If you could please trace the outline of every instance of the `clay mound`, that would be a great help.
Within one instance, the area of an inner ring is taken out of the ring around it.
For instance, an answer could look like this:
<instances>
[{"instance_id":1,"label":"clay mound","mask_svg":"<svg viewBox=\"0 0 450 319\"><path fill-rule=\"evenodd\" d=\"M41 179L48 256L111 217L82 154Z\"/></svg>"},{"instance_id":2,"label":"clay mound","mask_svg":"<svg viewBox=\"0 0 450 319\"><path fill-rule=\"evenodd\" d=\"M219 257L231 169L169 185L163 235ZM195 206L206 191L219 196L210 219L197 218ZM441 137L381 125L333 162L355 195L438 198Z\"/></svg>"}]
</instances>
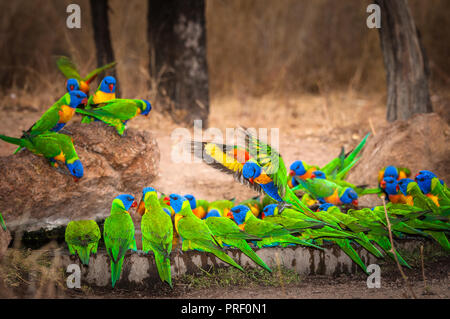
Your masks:
<instances>
[{"instance_id":1,"label":"clay mound","mask_svg":"<svg viewBox=\"0 0 450 319\"><path fill-rule=\"evenodd\" d=\"M448 184L450 180L450 129L448 124L440 117L434 113L427 114L419 114L406 121L396 121L378 130L376 136L370 136L362 153L362 157L358 164L349 173L348 181L357 184L369 184L372 188L377 186L378 171L385 166L392 165L400 167L406 167L410 169L413 177L420 170L426 169L434 172Z\"/></svg>"},{"instance_id":2,"label":"clay mound","mask_svg":"<svg viewBox=\"0 0 450 319\"><path fill-rule=\"evenodd\" d=\"M26 231L34 230L44 227L48 229L66 224L71 220L104 218L109 215L112 199L121 193L129 193L140 199L142 188L149 185L157 176L160 157L159 149L156 141L152 133L127 129L125 137L121 137L116 133L115 129L100 122L88 124L73 123L66 128L72 133L76 150L84 166L84 177L75 183L72 176L62 174L54 168L49 165L47 160L42 157L35 156L26 150L14 155L0 157L0 209L11 230L17 229L20 225Z\"/></svg>"}]
</instances>

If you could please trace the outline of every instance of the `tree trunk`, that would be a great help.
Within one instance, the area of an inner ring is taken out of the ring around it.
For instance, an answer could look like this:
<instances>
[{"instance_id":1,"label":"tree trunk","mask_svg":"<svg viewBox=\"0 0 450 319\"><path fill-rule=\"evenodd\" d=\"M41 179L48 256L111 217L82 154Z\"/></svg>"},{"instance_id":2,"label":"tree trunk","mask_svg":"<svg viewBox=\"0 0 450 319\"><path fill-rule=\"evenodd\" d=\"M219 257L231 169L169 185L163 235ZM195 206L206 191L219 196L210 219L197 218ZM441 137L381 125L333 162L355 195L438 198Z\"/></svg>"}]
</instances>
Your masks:
<instances>
[{"instance_id":1,"label":"tree trunk","mask_svg":"<svg viewBox=\"0 0 450 319\"><path fill-rule=\"evenodd\" d=\"M193 120L200 118L203 122L203 127L207 127L207 122L209 110L209 96L208 75L206 50L205 0L148 0L148 36L150 51L150 73L158 92L158 101L171 115L176 121L192 124Z\"/></svg>"},{"instance_id":2,"label":"tree trunk","mask_svg":"<svg viewBox=\"0 0 450 319\"><path fill-rule=\"evenodd\" d=\"M429 73L428 64L424 50L420 42L420 38L406 0L375 0L381 9L381 27L379 31L381 47L384 56L384 60L387 76L387 121L393 121L399 119L404 120L409 118L416 113L425 113L432 112L432 106L428 89L428 77Z\"/></svg>"},{"instance_id":3,"label":"tree trunk","mask_svg":"<svg viewBox=\"0 0 450 319\"><path fill-rule=\"evenodd\" d=\"M91 15L94 34L94 42L96 46L97 62L99 67L114 61L114 54L111 42L110 29L109 31L108 4L108 0L90 0ZM113 68L106 71L106 73L113 76L118 80L115 68ZM119 85L116 85L116 96L120 95L119 94L118 89Z\"/></svg>"}]
</instances>

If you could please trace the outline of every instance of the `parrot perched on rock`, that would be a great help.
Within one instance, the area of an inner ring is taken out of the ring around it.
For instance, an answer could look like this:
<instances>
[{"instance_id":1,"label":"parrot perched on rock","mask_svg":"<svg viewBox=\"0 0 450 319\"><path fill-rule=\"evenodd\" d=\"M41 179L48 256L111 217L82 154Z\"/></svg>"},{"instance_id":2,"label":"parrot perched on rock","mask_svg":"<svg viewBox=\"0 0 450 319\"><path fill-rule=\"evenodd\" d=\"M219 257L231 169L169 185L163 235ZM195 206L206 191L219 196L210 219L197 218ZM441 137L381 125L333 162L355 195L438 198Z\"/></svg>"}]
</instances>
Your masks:
<instances>
[{"instance_id":1,"label":"parrot perched on rock","mask_svg":"<svg viewBox=\"0 0 450 319\"><path fill-rule=\"evenodd\" d=\"M73 255L78 254L78 255L83 265L89 265L90 254L97 254L98 243L101 237L100 228L94 220L79 220L77 221L70 221L67 226L65 232L65 240L68 246L70 254Z\"/></svg>"},{"instance_id":2,"label":"parrot perched on rock","mask_svg":"<svg viewBox=\"0 0 450 319\"><path fill-rule=\"evenodd\" d=\"M116 79L112 76L107 76L103 78L95 92L90 96L87 104L85 109L90 109L111 100L116 99L116 93L115 95L116 87Z\"/></svg>"},{"instance_id":3,"label":"parrot perched on rock","mask_svg":"<svg viewBox=\"0 0 450 319\"><path fill-rule=\"evenodd\" d=\"M246 241L246 240L250 240L259 239L246 233L239 228L231 219L226 217L222 217L217 210L213 210L208 213L206 220L206 224L213 234L218 241L239 249L252 260L257 264L266 270L272 273L272 271L256 253L254 252Z\"/></svg>"},{"instance_id":4,"label":"parrot perched on rock","mask_svg":"<svg viewBox=\"0 0 450 319\"><path fill-rule=\"evenodd\" d=\"M57 60L57 67L63 74L67 79L75 79L78 83L79 89L89 96L90 87L90 83L102 72L110 68L114 67L117 63L113 62L96 69L92 71L86 76L82 78L77 70L76 66L69 58L64 56L60 56Z\"/></svg>"},{"instance_id":5,"label":"parrot perched on rock","mask_svg":"<svg viewBox=\"0 0 450 319\"><path fill-rule=\"evenodd\" d=\"M282 244L294 244L313 247L320 249L324 249L305 240L302 240L292 235L290 231L286 229L281 225L273 223L256 218L247 206L243 205L238 205L231 209L234 221L238 224L239 228L250 235L261 238L262 239L255 244L260 248L267 246L272 246Z\"/></svg>"},{"instance_id":6,"label":"parrot perched on rock","mask_svg":"<svg viewBox=\"0 0 450 319\"><path fill-rule=\"evenodd\" d=\"M102 104L100 107L93 109L77 109L77 113L90 116L99 120L111 126L115 127L119 135L123 135L126 127L126 123L138 115L142 115L147 116L152 108L150 102L145 100L121 99L114 99Z\"/></svg>"},{"instance_id":7,"label":"parrot perched on rock","mask_svg":"<svg viewBox=\"0 0 450 319\"><path fill-rule=\"evenodd\" d=\"M136 207L137 205L132 195L123 194L118 196L113 200L111 210L110 216L105 219L103 236L107 253L110 259L111 267L111 272L112 286L113 288L120 277L126 252L131 249L136 251L135 231L133 222L128 210L132 207Z\"/></svg>"},{"instance_id":8,"label":"parrot perched on rock","mask_svg":"<svg viewBox=\"0 0 450 319\"><path fill-rule=\"evenodd\" d=\"M33 137L21 138L16 138L0 135L0 139L12 144L18 145L23 148L26 148L34 154L43 156L49 160L52 166L57 167L59 166L57 161L60 161L64 163L73 177L75 181L83 177L84 172L83 167L74 147L71 137L63 134L51 132L47 132Z\"/></svg>"},{"instance_id":9,"label":"parrot perched on rock","mask_svg":"<svg viewBox=\"0 0 450 319\"><path fill-rule=\"evenodd\" d=\"M173 226L170 214L168 214L162 209L155 189L151 187L147 187L143 189L142 198L138 206L137 211L142 217L141 221L142 243L142 249L146 254L151 250L153 251L159 275L162 281L165 281L172 287L171 271L170 266L170 254L172 249L173 233Z\"/></svg>"},{"instance_id":10,"label":"parrot perched on rock","mask_svg":"<svg viewBox=\"0 0 450 319\"><path fill-rule=\"evenodd\" d=\"M249 207L252 212L255 216L256 217L258 217L262 211L264 207L263 206L259 200L259 196L260 198L259 194L258 196L245 200L237 204L240 205L244 205Z\"/></svg>"},{"instance_id":11,"label":"parrot perched on rock","mask_svg":"<svg viewBox=\"0 0 450 319\"><path fill-rule=\"evenodd\" d=\"M182 251L197 250L213 253L217 257L227 263L243 271L243 268L222 250L220 242L215 237L207 225L205 220L200 219L196 216L193 213L188 200L182 196L175 194L170 194L170 200L171 206L175 211L174 223L176 229L182 240Z\"/></svg>"},{"instance_id":12,"label":"parrot perched on rock","mask_svg":"<svg viewBox=\"0 0 450 319\"><path fill-rule=\"evenodd\" d=\"M72 118L75 113L76 108L81 104L85 104L87 100L86 96L83 92L75 90L67 93L59 100L52 105L41 117L38 121L33 124L27 131L25 131L21 137L34 136L41 134L48 131L57 132L61 130ZM23 148L19 146L14 153L15 154Z\"/></svg>"}]
</instances>

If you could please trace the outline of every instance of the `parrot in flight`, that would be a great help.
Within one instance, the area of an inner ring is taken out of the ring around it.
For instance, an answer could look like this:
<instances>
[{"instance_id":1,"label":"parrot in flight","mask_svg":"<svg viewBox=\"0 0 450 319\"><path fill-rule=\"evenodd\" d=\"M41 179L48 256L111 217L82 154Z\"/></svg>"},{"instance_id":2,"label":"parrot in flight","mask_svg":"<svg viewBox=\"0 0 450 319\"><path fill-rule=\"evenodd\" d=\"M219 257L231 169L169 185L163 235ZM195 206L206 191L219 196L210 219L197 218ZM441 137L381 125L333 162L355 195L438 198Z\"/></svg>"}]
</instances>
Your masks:
<instances>
[{"instance_id":1,"label":"parrot in flight","mask_svg":"<svg viewBox=\"0 0 450 319\"><path fill-rule=\"evenodd\" d=\"M102 72L115 66L118 62L113 62L108 64L89 72L89 74L82 78L79 73L75 64L69 58L64 56L59 56L56 62L58 68L67 79L72 79L76 80L80 90L84 92L87 95L89 95L90 87L90 83Z\"/></svg>"},{"instance_id":2,"label":"parrot in flight","mask_svg":"<svg viewBox=\"0 0 450 319\"><path fill-rule=\"evenodd\" d=\"M89 265L90 254L96 254L98 247L98 243L101 237L100 228L94 220L79 220L77 221L70 221L67 226L65 232L65 240L68 246L70 254L73 255L78 254L78 255L83 265Z\"/></svg>"},{"instance_id":3,"label":"parrot in flight","mask_svg":"<svg viewBox=\"0 0 450 319\"><path fill-rule=\"evenodd\" d=\"M241 251L257 264L266 270L272 273L272 271L256 253L254 252L246 241L246 240L259 239L246 233L239 228L231 219L226 217L222 217L217 210L213 209L207 215L205 220L206 224L213 234L218 241L230 246L240 249Z\"/></svg>"},{"instance_id":4,"label":"parrot in flight","mask_svg":"<svg viewBox=\"0 0 450 319\"><path fill-rule=\"evenodd\" d=\"M141 221L142 243L142 250L146 253L153 251L158 272L161 280L167 282L171 288L173 288L172 284L170 262L170 254L172 249L173 233L173 226L170 214L167 214L163 209L160 204L156 190L150 186L143 189L142 198L138 206L137 211L142 217Z\"/></svg>"},{"instance_id":5,"label":"parrot in flight","mask_svg":"<svg viewBox=\"0 0 450 319\"><path fill-rule=\"evenodd\" d=\"M58 161L65 163L65 164L75 181L83 177L84 171L83 166L77 154L71 137L63 134L51 132L47 132L33 137L19 138L8 137L0 134L0 139L12 144L18 145L23 148L26 148L33 153L47 158L52 166L58 168Z\"/></svg>"},{"instance_id":6,"label":"parrot in flight","mask_svg":"<svg viewBox=\"0 0 450 319\"><path fill-rule=\"evenodd\" d=\"M208 227L205 220L200 219L196 216L193 213L188 200L184 197L177 194L170 194L170 200L171 206L176 212L174 219L175 228L182 240L182 251L197 250L213 253L218 258L242 271L244 271L242 267L238 264L220 248L223 247Z\"/></svg>"},{"instance_id":7,"label":"parrot in flight","mask_svg":"<svg viewBox=\"0 0 450 319\"><path fill-rule=\"evenodd\" d=\"M42 115L40 119L29 128L21 137L34 136L41 134L48 131L57 132L61 130L72 118L75 113L76 108L81 104L85 104L87 100L86 96L83 92L75 90L67 93L59 100L55 103ZM23 148L19 146L14 153L15 154Z\"/></svg>"},{"instance_id":8,"label":"parrot in flight","mask_svg":"<svg viewBox=\"0 0 450 319\"><path fill-rule=\"evenodd\" d=\"M150 102L144 100L122 99L114 99L104 103L98 108L88 110L86 109L77 109L77 113L93 117L111 126L115 127L119 135L123 135L126 127L126 123L138 115L142 115L147 116L152 108Z\"/></svg>"},{"instance_id":9,"label":"parrot in flight","mask_svg":"<svg viewBox=\"0 0 450 319\"><path fill-rule=\"evenodd\" d=\"M113 200L111 210L110 216L105 219L103 236L107 253L110 259L112 285L113 289L120 277L126 252L130 249L136 251L135 231L133 222L128 210L132 207L136 207L137 205L132 195L127 194L123 194L118 196Z\"/></svg>"}]
</instances>

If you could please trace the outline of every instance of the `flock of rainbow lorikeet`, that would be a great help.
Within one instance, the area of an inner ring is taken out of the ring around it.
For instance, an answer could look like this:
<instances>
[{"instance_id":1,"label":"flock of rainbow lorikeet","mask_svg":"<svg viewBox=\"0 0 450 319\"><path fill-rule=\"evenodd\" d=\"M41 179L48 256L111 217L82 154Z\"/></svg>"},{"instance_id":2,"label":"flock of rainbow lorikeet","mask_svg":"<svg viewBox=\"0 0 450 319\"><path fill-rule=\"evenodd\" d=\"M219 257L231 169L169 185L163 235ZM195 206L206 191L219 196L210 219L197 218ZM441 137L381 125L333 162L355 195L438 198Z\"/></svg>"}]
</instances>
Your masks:
<instances>
[{"instance_id":1,"label":"flock of rainbow lorikeet","mask_svg":"<svg viewBox=\"0 0 450 319\"><path fill-rule=\"evenodd\" d=\"M245 146L227 145L198 141L189 141L188 146L193 154L203 159L208 165L234 176L235 180L250 187L263 195L237 203L233 200L219 200L211 202L195 198L192 194L183 195L158 193L153 187L144 187L139 205L133 196L128 194L120 195L113 200L110 216L105 220L103 234L106 250L110 258L112 286L119 280L127 250L136 250L135 229L129 210L136 206L136 213L141 216L142 249L144 253L153 252L160 279L172 286L170 258L173 243L181 240L182 251L193 250L212 253L218 258L243 271L242 267L225 252L227 248L239 249L258 265L268 271L272 271L253 249L262 247L300 245L323 250L322 244L327 241L336 244L367 273L366 266L351 243L359 245L378 258L382 258L387 255L398 260L401 265L411 267L397 252L393 255L386 215L389 219L392 234L396 239L408 236L419 236L435 239L445 250L450 250L450 245L445 234L449 232L450 192L446 185L429 171L421 171L414 180L406 178L410 173L408 169L390 166L381 170L379 176L379 187L372 189L353 185L345 181L346 175L359 159L358 155L366 142L368 136L349 154L342 154L321 168L298 161L291 164L289 174L280 154L251 134L247 129L239 128L238 132L245 136ZM96 253L101 232L95 221L71 221L66 228L66 241L72 254L78 254L83 264L88 265L90 253ZM387 205L359 209L355 206L359 197L368 194L378 194L388 201Z\"/></svg>"},{"instance_id":2,"label":"flock of rainbow lorikeet","mask_svg":"<svg viewBox=\"0 0 450 319\"><path fill-rule=\"evenodd\" d=\"M75 180L82 178L84 173L83 165L75 149L72 138L62 132L71 133L63 128L73 117L76 112L82 115L82 123L90 123L94 121L101 121L116 128L119 135L123 135L127 121L139 115L148 115L151 109L151 105L147 100L133 99L122 99L116 98L116 79L111 76L104 77L95 92L90 96L90 83L102 72L116 65L114 62L94 70L82 79L73 63L68 57L59 57L57 61L58 69L67 77L66 87L67 92L60 98L19 138L10 137L0 134L0 139L19 146L15 153L25 148L37 155L43 156L49 160L50 164L64 172L59 166L58 162L63 162Z\"/></svg>"},{"instance_id":3,"label":"flock of rainbow lorikeet","mask_svg":"<svg viewBox=\"0 0 450 319\"><path fill-rule=\"evenodd\" d=\"M122 194L113 199L110 216L104 222L103 237L107 254L110 258L112 286L119 280L127 250L136 250L135 229L130 213L133 206L141 217L142 248L145 253L153 252L160 279L172 286L170 259L173 241L180 239L182 251L195 250L211 253L227 263L243 271L242 267L226 253L228 247L239 249L257 264L271 273L271 270L252 248L276 246L301 245L323 250L324 241L335 243L357 264L367 273L366 266L353 246L359 245L378 258L395 257L403 266L411 267L392 247L389 237L390 232L394 237L417 236L435 239L445 250L450 250L450 245L446 235L449 231L450 189L430 171L420 171L413 180L408 169L389 166L380 170L377 188L369 189L363 185L353 185L345 180L349 171L357 162L369 135L365 136L356 148L346 155L343 149L340 155L321 168L298 161L291 164L289 173L281 155L268 144L261 141L247 129L240 127L237 131L243 138L243 145L229 145L193 140L187 144L191 152L213 168L232 175L237 182L248 186L263 195L237 203L233 200L219 200L210 202L187 195L171 194L167 196L151 187L144 188L139 206L131 194ZM2 136L0 138L48 158L53 164L63 160L73 176L80 179L83 171L70 137L59 132L76 111L83 115L83 124L99 120L115 127L122 135L126 122L138 114L147 115L151 108L150 103L144 100L114 99L115 80L111 77L105 77L96 92L87 99L90 80L111 64L94 71L82 80L72 63L66 58L60 58L58 66L69 79L67 83L68 92L57 102L19 139ZM92 220L70 221L66 228L65 239L71 254L77 254L83 264L88 265L91 254L96 254L101 234L99 226ZM389 203L371 208L358 208L358 198L367 194L377 194Z\"/></svg>"}]
</instances>

